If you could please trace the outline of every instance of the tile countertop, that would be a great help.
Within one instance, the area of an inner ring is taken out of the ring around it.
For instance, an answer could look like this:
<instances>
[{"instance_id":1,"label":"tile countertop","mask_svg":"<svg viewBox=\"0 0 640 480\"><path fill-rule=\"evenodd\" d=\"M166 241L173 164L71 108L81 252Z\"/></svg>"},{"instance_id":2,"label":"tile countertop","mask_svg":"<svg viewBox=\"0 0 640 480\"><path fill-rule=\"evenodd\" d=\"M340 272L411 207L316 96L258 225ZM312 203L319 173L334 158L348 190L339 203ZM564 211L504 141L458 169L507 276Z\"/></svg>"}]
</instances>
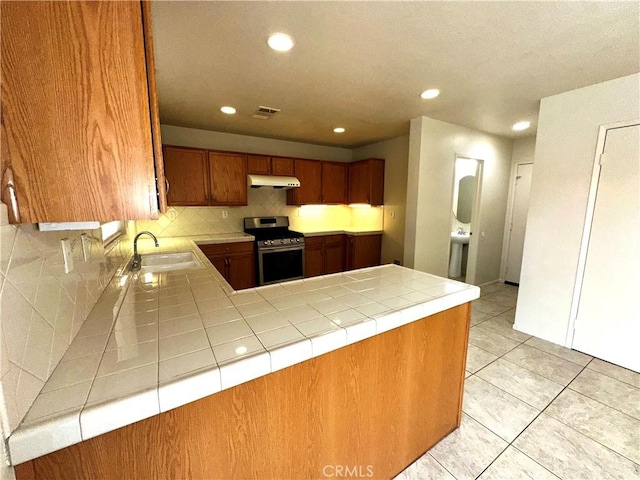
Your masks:
<instances>
[{"instance_id":1,"label":"tile countertop","mask_svg":"<svg viewBox=\"0 0 640 480\"><path fill-rule=\"evenodd\" d=\"M7 440L12 463L18 464L174 408L245 382L478 298L479 288L395 265L385 265L235 292L196 246L193 238L160 238L160 252L194 251L203 267L157 274L131 274L126 271L127 264L122 265L102 295L19 427ZM153 250L141 242L140 252ZM218 240L197 238L197 243Z\"/></svg>"},{"instance_id":2,"label":"tile countertop","mask_svg":"<svg viewBox=\"0 0 640 480\"><path fill-rule=\"evenodd\" d=\"M307 237L311 237L344 234L353 236L370 235L379 234L383 234L383 230L366 230L348 229L338 230L316 231L310 231L302 229L295 230L302 233Z\"/></svg>"}]
</instances>

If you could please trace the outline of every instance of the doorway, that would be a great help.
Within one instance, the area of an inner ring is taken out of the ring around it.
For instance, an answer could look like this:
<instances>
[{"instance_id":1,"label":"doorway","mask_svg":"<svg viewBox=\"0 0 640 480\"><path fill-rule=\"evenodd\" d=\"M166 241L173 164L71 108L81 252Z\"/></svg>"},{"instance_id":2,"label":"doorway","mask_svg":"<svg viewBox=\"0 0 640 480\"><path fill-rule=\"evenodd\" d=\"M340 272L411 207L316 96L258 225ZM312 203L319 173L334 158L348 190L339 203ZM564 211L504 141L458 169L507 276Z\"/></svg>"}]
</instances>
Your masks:
<instances>
[{"instance_id":1,"label":"doorway","mask_svg":"<svg viewBox=\"0 0 640 480\"><path fill-rule=\"evenodd\" d=\"M477 221L481 180L482 176L482 160L457 155L455 161L452 200L450 237L449 278L468 283L474 283L477 252L477 236L473 237L474 227Z\"/></svg>"},{"instance_id":2,"label":"doorway","mask_svg":"<svg viewBox=\"0 0 640 480\"><path fill-rule=\"evenodd\" d=\"M640 186L640 121L605 128L601 126L586 215L571 313L567 342L573 348L640 373L640 359L637 348L637 342L640 337L640 317L637 312L637 297L640 289Z\"/></svg>"},{"instance_id":3,"label":"doorway","mask_svg":"<svg viewBox=\"0 0 640 480\"><path fill-rule=\"evenodd\" d=\"M528 209L533 167L533 163L523 163L516 166L515 188L514 192L509 229L509 234L507 246L507 258L504 275L505 282L519 286L526 225L526 221Z\"/></svg>"}]
</instances>

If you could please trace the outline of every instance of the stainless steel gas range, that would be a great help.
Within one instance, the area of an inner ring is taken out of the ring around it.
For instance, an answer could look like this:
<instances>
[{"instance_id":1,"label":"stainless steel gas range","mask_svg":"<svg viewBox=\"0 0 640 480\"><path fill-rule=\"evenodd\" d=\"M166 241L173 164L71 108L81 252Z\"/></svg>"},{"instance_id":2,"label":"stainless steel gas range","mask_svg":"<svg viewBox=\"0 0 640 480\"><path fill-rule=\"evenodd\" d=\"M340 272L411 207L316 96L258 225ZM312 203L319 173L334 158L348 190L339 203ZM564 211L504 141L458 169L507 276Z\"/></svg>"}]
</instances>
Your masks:
<instances>
[{"instance_id":1,"label":"stainless steel gas range","mask_svg":"<svg viewBox=\"0 0 640 480\"><path fill-rule=\"evenodd\" d=\"M259 285L263 285L304 278L305 248L304 234L290 230L288 217L284 216L276 217L249 217L244 219L244 229L245 233L252 235L256 238L257 266Z\"/></svg>"}]
</instances>

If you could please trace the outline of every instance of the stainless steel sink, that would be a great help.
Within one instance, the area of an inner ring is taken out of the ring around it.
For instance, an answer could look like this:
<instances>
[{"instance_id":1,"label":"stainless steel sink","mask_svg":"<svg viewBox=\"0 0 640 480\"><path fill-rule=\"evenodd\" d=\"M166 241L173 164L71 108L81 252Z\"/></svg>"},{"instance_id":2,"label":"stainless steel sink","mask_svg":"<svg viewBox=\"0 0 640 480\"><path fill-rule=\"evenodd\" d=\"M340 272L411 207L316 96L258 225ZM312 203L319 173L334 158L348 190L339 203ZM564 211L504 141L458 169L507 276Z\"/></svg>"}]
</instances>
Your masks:
<instances>
[{"instance_id":1,"label":"stainless steel sink","mask_svg":"<svg viewBox=\"0 0 640 480\"><path fill-rule=\"evenodd\" d=\"M202 268L203 264L193 252L189 251L163 254L145 254L141 255L141 266L138 273L153 273L176 270L196 268Z\"/></svg>"}]
</instances>

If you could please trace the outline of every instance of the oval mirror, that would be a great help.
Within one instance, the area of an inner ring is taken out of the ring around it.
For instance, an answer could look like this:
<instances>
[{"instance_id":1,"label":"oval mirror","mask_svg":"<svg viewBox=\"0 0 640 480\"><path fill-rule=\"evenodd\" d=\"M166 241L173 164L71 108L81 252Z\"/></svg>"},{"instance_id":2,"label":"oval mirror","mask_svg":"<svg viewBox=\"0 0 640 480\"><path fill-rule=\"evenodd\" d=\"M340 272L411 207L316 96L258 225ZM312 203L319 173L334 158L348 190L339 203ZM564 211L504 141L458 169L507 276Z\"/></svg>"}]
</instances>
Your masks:
<instances>
[{"instance_id":1,"label":"oval mirror","mask_svg":"<svg viewBox=\"0 0 640 480\"><path fill-rule=\"evenodd\" d=\"M471 218L476 187L476 177L471 175L463 177L459 180L458 197L456 216L457 220L462 223L471 223Z\"/></svg>"}]
</instances>

